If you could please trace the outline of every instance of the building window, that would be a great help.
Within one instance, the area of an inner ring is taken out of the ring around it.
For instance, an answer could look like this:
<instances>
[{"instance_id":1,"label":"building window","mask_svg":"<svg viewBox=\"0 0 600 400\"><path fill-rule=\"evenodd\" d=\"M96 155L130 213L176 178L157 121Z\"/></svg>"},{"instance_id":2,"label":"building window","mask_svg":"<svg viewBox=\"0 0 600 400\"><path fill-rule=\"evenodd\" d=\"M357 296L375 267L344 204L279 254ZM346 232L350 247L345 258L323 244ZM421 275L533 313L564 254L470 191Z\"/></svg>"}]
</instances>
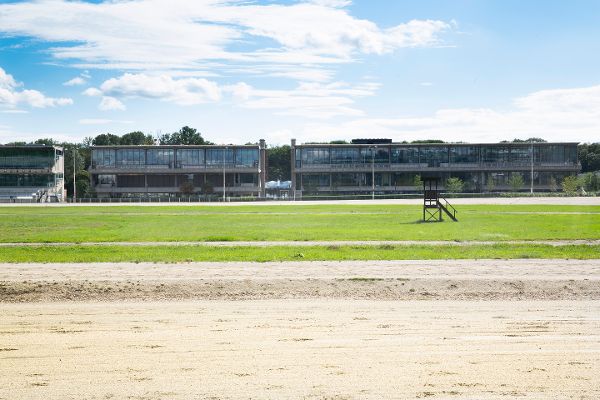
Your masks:
<instances>
[{"instance_id":1,"label":"building window","mask_svg":"<svg viewBox=\"0 0 600 400\"><path fill-rule=\"evenodd\" d=\"M259 161L259 149L236 149L236 166L253 167L258 167Z\"/></svg>"},{"instance_id":2,"label":"building window","mask_svg":"<svg viewBox=\"0 0 600 400\"><path fill-rule=\"evenodd\" d=\"M450 146L450 163L459 163L457 164L466 163L479 163L479 148L475 146Z\"/></svg>"},{"instance_id":3,"label":"building window","mask_svg":"<svg viewBox=\"0 0 600 400\"><path fill-rule=\"evenodd\" d=\"M167 168L172 168L174 164L174 149L148 149L146 155L146 165L157 166Z\"/></svg>"},{"instance_id":4,"label":"building window","mask_svg":"<svg viewBox=\"0 0 600 400\"><path fill-rule=\"evenodd\" d=\"M205 155L204 149L177 149L176 157L177 159L177 167L182 168L200 166L204 165Z\"/></svg>"},{"instance_id":5,"label":"building window","mask_svg":"<svg viewBox=\"0 0 600 400\"><path fill-rule=\"evenodd\" d=\"M304 148L302 151L302 163L307 165L330 164L329 149L327 148L315 148L309 147L311 148Z\"/></svg>"},{"instance_id":6,"label":"building window","mask_svg":"<svg viewBox=\"0 0 600 400\"><path fill-rule=\"evenodd\" d=\"M234 149L214 148L216 149L206 149L206 164L212 166L221 165L219 166L228 165L234 165Z\"/></svg>"},{"instance_id":7,"label":"building window","mask_svg":"<svg viewBox=\"0 0 600 400\"><path fill-rule=\"evenodd\" d=\"M115 149L92 149L92 168L103 167L114 167L116 158Z\"/></svg>"},{"instance_id":8,"label":"building window","mask_svg":"<svg viewBox=\"0 0 600 400\"><path fill-rule=\"evenodd\" d=\"M331 164L356 164L360 162L360 153L358 148L344 147L340 148L331 148Z\"/></svg>"},{"instance_id":9,"label":"building window","mask_svg":"<svg viewBox=\"0 0 600 400\"><path fill-rule=\"evenodd\" d=\"M39 148L33 147L29 148L13 147L0 147L0 168L9 169L29 168L32 169L45 169L52 168L55 162L54 153L54 148L50 147L44 148Z\"/></svg>"},{"instance_id":10,"label":"building window","mask_svg":"<svg viewBox=\"0 0 600 400\"><path fill-rule=\"evenodd\" d=\"M145 165L145 150L141 149L118 149L116 152L116 164L118 167L131 166L141 166Z\"/></svg>"},{"instance_id":11,"label":"building window","mask_svg":"<svg viewBox=\"0 0 600 400\"><path fill-rule=\"evenodd\" d=\"M420 164L426 163L428 167L440 167L441 164L448 164L448 150L447 146L433 146L431 147L420 147L419 151Z\"/></svg>"},{"instance_id":12,"label":"building window","mask_svg":"<svg viewBox=\"0 0 600 400\"><path fill-rule=\"evenodd\" d=\"M392 147L391 154L391 162L397 164L418 164L419 162L418 148L414 147Z\"/></svg>"}]
</instances>

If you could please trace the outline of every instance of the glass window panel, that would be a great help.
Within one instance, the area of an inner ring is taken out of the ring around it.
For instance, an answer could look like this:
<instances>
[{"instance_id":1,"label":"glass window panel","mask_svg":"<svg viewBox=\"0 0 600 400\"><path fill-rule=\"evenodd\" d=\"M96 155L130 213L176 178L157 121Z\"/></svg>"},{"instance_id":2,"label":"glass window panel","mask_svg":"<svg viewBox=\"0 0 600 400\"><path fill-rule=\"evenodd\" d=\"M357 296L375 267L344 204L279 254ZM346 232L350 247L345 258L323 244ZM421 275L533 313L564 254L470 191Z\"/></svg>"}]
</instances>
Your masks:
<instances>
[{"instance_id":1,"label":"glass window panel","mask_svg":"<svg viewBox=\"0 0 600 400\"><path fill-rule=\"evenodd\" d=\"M116 166L139 166L145 164L145 149L116 149Z\"/></svg>"},{"instance_id":2,"label":"glass window panel","mask_svg":"<svg viewBox=\"0 0 600 400\"><path fill-rule=\"evenodd\" d=\"M479 148L475 146L450 146L450 163L479 163Z\"/></svg>"},{"instance_id":3,"label":"glass window panel","mask_svg":"<svg viewBox=\"0 0 600 400\"><path fill-rule=\"evenodd\" d=\"M439 167L443 163L448 163L448 146L432 146L430 147L421 147L419 150L420 163L426 163L430 167Z\"/></svg>"},{"instance_id":4,"label":"glass window panel","mask_svg":"<svg viewBox=\"0 0 600 400\"><path fill-rule=\"evenodd\" d=\"M258 167L259 161L259 149L236 149L236 165L241 166L254 167Z\"/></svg>"},{"instance_id":5,"label":"glass window panel","mask_svg":"<svg viewBox=\"0 0 600 400\"><path fill-rule=\"evenodd\" d=\"M41 168L45 169L53 167L55 161L54 156L54 148L51 147L43 148L0 147L0 168L10 169L27 168L36 169Z\"/></svg>"},{"instance_id":6,"label":"glass window panel","mask_svg":"<svg viewBox=\"0 0 600 400\"><path fill-rule=\"evenodd\" d=\"M367 147L365 148L361 148L361 159L362 163L369 164L373 162L376 163L389 163L390 158L389 149L388 147Z\"/></svg>"},{"instance_id":7,"label":"glass window panel","mask_svg":"<svg viewBox=\"0 0 600 400\"><path fill-rule=\"evenodd\" d=\"M411 164L415 164L419 162L418 148L414 147L392 147L391 154L391 162L398 164L406 163Z\"/></svg>"},{"instance_id":8,"label":"glass window panel","mask_svg":"<svg viewBox=\"0 0 600 400\"><path fill-rule=\"evenodd\" d=\"M330 164L329 149L327 148L310 148L304 148L302 152L302 162L309 165L322 164Z\"/></svg>"},{"instance_id":9,"label":"glass window panel","mask_svg":"<svg viewBox=\"0 0 600 400\"><path fill-rule=\"evenodd\" d=\"M146 165L160 166L168 168L172 168L174 161L174 149L148 149L146 155Z\"/></svg>"},{"instance_id":10,"label":"glass window panel","mask_svg":"<svg viewBox=\"0 0 600 400\"><path fill-rule=\"evenodd\" d=\"M217 165L230 164L234 164L234 149L213 148L215 149L206 149L206 165Z\"/></svg>"},{"instance_id":11,"label":"glass window panel","mask_svg":"<svg viewBox=\"0 0 600 400\"><path fill-rule=\"evenodd\" d=\"M360 159L360 153L358 148L346 147L339 148L331 148L331 164L354 164L359 163Z\"/></svg>"},{"instance_id":12,"label":"glass window panel","mask_svg":"<svg viewBox=\"0 0 600 400\"><path fill-rule=\"evenodd\" d=\"M516 163L522 164L531 162L531 145L527 145L523 146L512 146L510 150L510 161Z\"/></svg>"},{"instance_id":13,"label":"glass window panel","mask_svg":"<svg viewBox=\"0 0 600 400\"><path fill-rule=\"evenodd\" d=\"M509 146L484 146L481 150L482 158L483 162L490 163L505 163L509 161Z\"/></svg>"}]
</instances>

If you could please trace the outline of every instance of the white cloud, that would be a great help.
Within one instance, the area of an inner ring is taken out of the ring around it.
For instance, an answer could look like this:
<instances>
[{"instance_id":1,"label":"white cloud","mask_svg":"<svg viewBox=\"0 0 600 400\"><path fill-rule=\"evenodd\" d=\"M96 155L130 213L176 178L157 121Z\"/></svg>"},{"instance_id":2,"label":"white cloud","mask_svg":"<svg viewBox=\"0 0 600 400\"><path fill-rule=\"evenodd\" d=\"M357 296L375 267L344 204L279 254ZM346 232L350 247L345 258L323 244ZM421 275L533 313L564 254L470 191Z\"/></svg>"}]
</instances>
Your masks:
<instances>
[{"instance_id":1,"label":"white cloud","mask_svg":"<svg viewBox=\"0 0 600 400\"><path fill-rule=\"evenodd\" d=\"M120 101L117 99L113 97L107 96L103 96L100 103L98 107L99 109L104 111L117 110L126 110L126 106Z\"/></svg>"},{"instance_id":2,"label":"white cloud","mask_svg":"<svg viewBox=\"0 0 600 400\"><path fill-rule=\"evenodd\" d=\"M200 104L220 102L227 93L237 106L249 109L275 110L276 114L302 116L308 118L328 118L338 116L360 116L364 113L354 105L355 99L373 95L380 86L376 83L368 82L351 85L343 82L335 82L326 84L314 82L305 82L287 90L267 90L255 88L243 82L229 85L220 86L215 82L200 78L185 78L175 79L167 75L127 74L107 80L101 84L99 88L88 88L82 94L89 96L102 96L100 110L125 109L125 105L118 99L137 98L165 101L188 106Z\"/></svg>"},{"instance_id":3,"label":"white cloud","mask_svg":"<svg viewBox=\"0 0 600 400\"><path fill-rule=\"evenodd\" d=\"M600 85L590 87L566 89L543 90L515 99L511 110L505 111L483 108L442 109L427 117L367 118L355 119L338 125L308 124L299 135L304 141L325 140L359 137L388 137L396 141L424 139L441 139L447 141L492 142L517 138L541 137L549 141L582 141L597 142L600 130Z\"/></svg>"},{"instance_id":4,"label":"white cloud","mask_svg":"<svg viewBox=\"0 0 600 400\"><path fill-rule=\"evenodd\" d=\"M366 83L351 85L341 82L335 82L330 84L310 83L302 83L295 88L288 90L266 90L256 89L244 83L226 87L223 89L231 93L239 102L242 107L250 109L262 109L275 110L276 114L298 116L309 118L329 118L339 116L360 116L365 113L354 106L354 99L373 95L380 85L373 83Z\"/></svg>"},{"instance_id":5,"label":"white cloud","mask_svg":"<svg viewBox=\"0 0 600 400\"><path fill-rule=\"evenodd\" d=\"M87 96L94 97L100 96L102 95L102 91L96 88L92 87L90 87L82 92L82 94Z\"/></svg>"},{"instance_id":6,"label":"white cloud","mask_svg":"<svg viewBox=\"0 0 600 400\"><path fill-rule=\"evenodd\" d=\"M86 81L83 77L79 76L77 77L75 77L63 83L64 86L76 86L83 85L87 82Z\"/></svg>"},{"instance_id":7,"label":"white cloud","mask_svg":"<svg viewBox=\"0 0 600 400\"><path fill-rule=\"evenodd\" d=\"M73 104L73 100L69 98L54 98L45 96L44 94L36 90L25 89L21 90L17 89L23 85L17 82L16 82L14 78L3 69L0 66L0 106L4 106L12 109L22 104L37 108L42 108L69 105Z\"/></svg>"},{"instance_id":8,"label":"white cloud","mask_svg":"<svg viewBox=\"0 0 600 400\"><path fill-rule=\"evenodd\" d=\"M113 123L124 124L129 124L133 123L133 121L127 120L117 120L107 119L91 118L87 118L85 119L81 119L79 120L79 124L86 125L104 125Z\"/></svg>"},{"instance_id":9,"label":"white cloud","mask_svg":"<svg viewBox=\"0 0 600 400\"><path fill-rule=\"evenodd\" d=\"M1 110L0 112L8 114L25 114L29 113L28 111L20 109L4 109L6 110Z\"/></svg>"},{"instance_id":10,"label":"white cloud","mask_svg":"<svg viewBox=\"0 0 600 400\"><path fill-rule=\"evenodd\" d=\"M319 66L352 61L362 54L382 54L399 48L439 45L441 35L452 28L451 23L435 20L414 20L391 27L381 27L371 21L351 16L347 7L351 2L342 0L323 0L301 1L289 4L272 3L264 5L243 1L205 0L152 0L110 1L99 3L55 0L4 4L0 5L0 33L32 37L55 44L49 50L56 59L68 61L74 60L82 68L105 68L147 71L199 70L211 73L227 74L230 66L246 67L254 65L259 72L265 67L275 70L281 66L280 76L297 76L305 68L321 81L325 72L315 73ZM289 71L289 66L297 66L295 74Z\"/></svg>"},{"instance_id":11,"label":"white cloud","mask_svg":"<svg viewBox=\"0 0 600 400\"><path fill-rule=\"evenodd\" d=\"M100 87L103 93L110 96L150 98L173 102L182 105L191 105L217 101L221 99L221 92L217 83L201 78L190 78L174 79L167 75L160 75L156 76L144 74L131 74L127 73L117 78L113 78L106 81Z\"/></svg>"}]
</instances>

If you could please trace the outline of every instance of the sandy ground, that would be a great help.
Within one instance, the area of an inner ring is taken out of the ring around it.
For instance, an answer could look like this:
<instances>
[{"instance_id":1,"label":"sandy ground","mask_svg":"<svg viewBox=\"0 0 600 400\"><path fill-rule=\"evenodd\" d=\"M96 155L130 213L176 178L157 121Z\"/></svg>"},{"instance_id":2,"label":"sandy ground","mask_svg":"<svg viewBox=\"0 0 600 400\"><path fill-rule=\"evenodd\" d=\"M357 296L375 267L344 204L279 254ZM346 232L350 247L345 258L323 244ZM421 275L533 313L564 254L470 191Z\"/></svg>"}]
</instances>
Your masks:
<instances>
[{"instance_id":1,"label":"sandy ground","mask_svg":"<svg viewBox=\"0 0 600 400\"><path fill-rule=\"evenodd\" d=\"M342 262L200 263L172 264L146 263L48 264L0 264L0 302L17 302L76 301L225 299L230 300L259 299L290 299L305 298L407 300L425 299L432 300L554 300L569 299L600 300L600 260L442 260L438 261L346 261Z\"/></svg>"},{"instance_id":2,"label":"sandy ground","mask_svg":"<svg viewBox=\"0 0 600 400\"><path fill-rule=\"evenodd\" d=\"M422 204L423 199L383 199L369 200L365 199L363 200L331 200L309 201L271 201L237 202L155 202L133 203L59 203L0 203L0 207L28 206L33 207L68 207L75 206L79 207L96 206L124 206L128 205L137 206L175 206L179 205L184 206L196 205L207 206L241 206L256 205L261 206L284 205L292 205L296 206L305 205L333 205L337 204L362 205L377 204L375 205L413 204ZM494 204L507 205L511 204L524 205L600 205L600 197L527 197L505 198L502 197L498 198L457 198L449 199L451 204L465 205L466 204Z\"/></svg>"},{"instance_id":3,"label":"sandy ground","mask_svg":"<svg viewBox=\"0 0 600 400\"><path fill-rule=\"evenodd\" d=\"M600 391L600 260L452 260L444 261L291 262L281 263L97 264L0 264L0 399L416 399L599 399Z\"/></svg>"},{"instance_id":4,"label":"sandy ground","mask_svg":"<svg viewBox=\"0 0 600 400\"><path fill-rule=\"evenodd\" d=\"M0 304L0 399L380 399L430 398L435 399L599 399L600 393L600 303L587 301L468 302L460 301L362 301L321 299L310 301L288 300L113 303Z\"/></svg>"}]
</instances>

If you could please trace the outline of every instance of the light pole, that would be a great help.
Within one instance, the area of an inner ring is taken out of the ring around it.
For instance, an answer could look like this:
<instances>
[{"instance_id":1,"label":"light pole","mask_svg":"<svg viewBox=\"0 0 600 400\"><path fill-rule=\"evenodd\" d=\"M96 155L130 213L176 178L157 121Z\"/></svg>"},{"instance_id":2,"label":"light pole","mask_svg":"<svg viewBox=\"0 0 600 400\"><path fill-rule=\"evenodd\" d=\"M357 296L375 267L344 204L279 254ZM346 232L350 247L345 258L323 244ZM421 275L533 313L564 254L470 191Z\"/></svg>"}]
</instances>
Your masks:
<instances>
[{"instance_id":1,"label":"light pole","mask_svg":"<svg viewBox=\"0 0 600 400\"><path fill-rule=\"evenodd\" d=\"M530 149L531 155L530 159L531 161L531 166L530 185L530 193L533 194L533 188L534 182L533 184L534 178L534 149L533 142L532 140Z\"/></svg>"},{"instance_id":2,"label":"light pole","mask_svg":"<svg viewBox=\"0 0 600 400\"><path fill-rule=\"evenodd\" d=\"M76 149L77 148L73 147L73 201L75 204L76 200Z\"/></svg>"},{"instance_id":3,"label":"light pole","mask_svg":"<svg viewBox=\"0 0 600 400\"><path fill-rule=\"evenodd\" d=\"M375 151L376 147L370 147L370 149L372 156L372 180L372 200L376 199L375 198L375 180L374 161L374 149Z\"/></svg>"},{"instance_id":4,"label":"light pole","mask_svg":"<svg viewBox=\"0 0 600 400\"><path fill-rule=\"evenodd\" d=\"M226 181L225 164L227 147L226 145L223 150L223 202L225 202L226 196Z\"/></svg>"}]
</instances>

